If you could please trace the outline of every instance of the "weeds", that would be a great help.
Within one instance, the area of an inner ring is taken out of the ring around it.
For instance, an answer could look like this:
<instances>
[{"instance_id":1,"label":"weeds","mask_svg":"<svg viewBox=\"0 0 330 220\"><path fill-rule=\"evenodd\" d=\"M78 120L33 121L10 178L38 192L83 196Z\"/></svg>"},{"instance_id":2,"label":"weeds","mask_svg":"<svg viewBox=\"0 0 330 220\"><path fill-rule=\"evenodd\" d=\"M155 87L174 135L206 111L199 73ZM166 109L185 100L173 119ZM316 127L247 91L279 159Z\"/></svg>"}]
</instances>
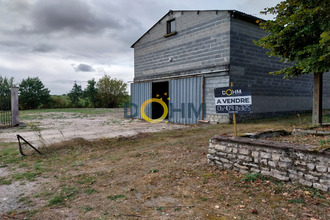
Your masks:
<instances>
[{"instance_id":1,"label":"weeds","mask_svg":"<svg viewBox=\"0 0 330 220\"><path fill-rule=\"evenodd\" d=\"M65 187L63 188L62 188L61 192L57 194L52 198L49 201L49 206L60 205L65 205L66 200L70 200L70 199L74 198L74 197L78 192L78 190L74 187Z\"/></svg>"},{"instance_id":2,"label":"weeds","mask_svg":"<svg viewBox=\"0 0 330 220\"><path fill-rule=\"evenodd\" d=\"M304 200L302 199L293 199L289 200L289 203L292 204L299 204L304 203Z\"/></svg>"},{"instance_id":3,"label":"weeds","mask_svg":"<svg viewBox=\"0 0 330 220\"><path fill-rule=\"evenodd\" d=\"M90 211L94 210L94 208L90 206L85 206L84 208L83 206L84 212L85 213L86 213Z\"/></svg>"},{"instance_id":4,"label":"weeds","mask_svg":"<svg viewBox=\"0 0 330 220\"><path fill-rule=\"evenodd\" d=\"M107 198L113 201L118 200L116 199L126 198L126 195L109 195L111 196L107 196Z\"/></svg>"},{"instance_id":5,"label":"weeds","mask_svg":"<svg viewBox=\"0 0 330 220\"><path fill-rule=\"evenodd\" d=\"M151 173L157 173L158 171L158 169L152 169L148 172Z\"/></svg>"},{"instance_id":6,"label":"weeds","mask_svg":"<svg viewBox=\"0 0 330 220\"><path fill-rule=\"evenodd\" d=\"M96 189L92 188L93 189L88 189L84 191L89 195L91 195L93 193L98 192Z\"/></svg>"},{"instance_id":7,"label":"weeds","mask_svg":"<svg viewBox=\"0 0 330 220\"><path fill-rule=\"evenodd\" d=\"M242 179L242 181L248 182L252 182L250 181L254 182L259 179L260 180L264 180L266 179L262 174L258 173L248 173L243 175L245 176Z\"/></svg>"},{"instance_id":8,"label":"weeds","mask_svg":"<svg viewBox=\"0 0 330 220\"><path fill-rule=\"evenodd\" d=\"M330 139L325 139L327 140L320 140L320 145L326 145L330 144Z\"/></svg>"},{"instance_id":9,"label":"weeds","mask_svg":"<svg viewBox=\"0 0 330 220\"><path fill-rule=\"evenodd\" d=\"M22 180L24 179L29 181L33 181L37 180L35 179L38 174L39 174L41 173L31 172L26 172L24 173L16 173L12 175L12 178L15 180Z\"/></svg>"}]
</instances>

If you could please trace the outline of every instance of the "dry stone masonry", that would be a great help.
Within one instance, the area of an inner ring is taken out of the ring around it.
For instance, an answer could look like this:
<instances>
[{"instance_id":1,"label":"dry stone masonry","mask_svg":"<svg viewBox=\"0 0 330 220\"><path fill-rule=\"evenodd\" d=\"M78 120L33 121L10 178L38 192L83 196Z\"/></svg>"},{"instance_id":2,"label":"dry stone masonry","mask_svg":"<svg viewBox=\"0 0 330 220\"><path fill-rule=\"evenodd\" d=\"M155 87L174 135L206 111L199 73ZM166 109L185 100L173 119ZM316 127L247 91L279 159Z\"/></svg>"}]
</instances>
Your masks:
<instances>
[{"instance_id":1,"label":"dry stone masonry","mask_svg":"<svg viewBox=\"0 0 330 220\"><path fill-rule=\"evenodd\" d=\"M330 153L325 151L313 151L310 145L296 145L273 141L235 137L215 136L214 138L210 139L209 148L207 156L209 164L215 165L221 169L232 169L244 173L251 172L256 173L260 173L266 176L271 176L284 181L288 181L297 182L304 185L326 191L330 191Z\"/></svg>"}]
</instances>

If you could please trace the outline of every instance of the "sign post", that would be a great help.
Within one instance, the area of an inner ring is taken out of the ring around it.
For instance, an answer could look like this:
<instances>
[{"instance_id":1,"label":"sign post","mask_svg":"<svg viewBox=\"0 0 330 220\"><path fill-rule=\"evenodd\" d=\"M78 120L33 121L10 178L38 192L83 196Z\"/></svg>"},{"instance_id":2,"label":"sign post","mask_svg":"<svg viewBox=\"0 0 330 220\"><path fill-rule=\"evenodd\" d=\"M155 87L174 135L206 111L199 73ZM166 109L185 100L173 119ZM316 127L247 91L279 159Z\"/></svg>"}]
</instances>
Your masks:
<instances>
[{"instance_id":1,"label":"sign post","mask_svg":"<svg viewBox=\"0 0 330 220\"><path fill-rule=\"evenodd\" d=\"M237 131L236 114L242 114L251 113L252 109L252 103L251 88L249 87L233 87L233 83L231 83L231 87L229 87L215 88L214 93L215 91L215 99L216 113L226 113L233 114L234 130L234 135L237 136Z\"/></svg>"}]
</instances>

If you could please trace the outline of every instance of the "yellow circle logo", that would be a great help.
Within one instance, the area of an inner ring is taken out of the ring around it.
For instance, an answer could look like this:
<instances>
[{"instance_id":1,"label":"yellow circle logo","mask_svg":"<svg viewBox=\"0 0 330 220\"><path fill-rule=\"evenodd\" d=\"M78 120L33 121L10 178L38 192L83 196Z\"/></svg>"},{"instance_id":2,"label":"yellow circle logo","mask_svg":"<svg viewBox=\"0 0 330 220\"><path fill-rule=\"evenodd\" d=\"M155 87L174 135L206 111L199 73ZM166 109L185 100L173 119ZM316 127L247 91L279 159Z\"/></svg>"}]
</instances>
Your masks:
<instances>
[{"instance_id":1,"label":"yellow circle logo","mask_svg":"<svg viewBox=\"0 0 330 220\"><path fill-rule=\"evenodd\" d=\"M231 96L233 92L232 91L231 89L227 89L226 91L226 95L229 96Z\"/></svg>"},{"instance_id":2,"label":"yellow circle logo","mask_svg":"<svg viewBox=\"0 0 330 220\"><path fill-rule=\"evenodd\" d=\"M151 99L146 100L141 106L140 110L142 118L147 121L151 123L157 123L163 121L166 117L168 113L168 108L166 104L163 100L155 98L151 98ZM164 110L164 112L162 116L160 118L156 119L152 119L148 117L145 113L145 107L150 103L151 103L154 102L161 104Z\"/></svg>"}]
</instances>

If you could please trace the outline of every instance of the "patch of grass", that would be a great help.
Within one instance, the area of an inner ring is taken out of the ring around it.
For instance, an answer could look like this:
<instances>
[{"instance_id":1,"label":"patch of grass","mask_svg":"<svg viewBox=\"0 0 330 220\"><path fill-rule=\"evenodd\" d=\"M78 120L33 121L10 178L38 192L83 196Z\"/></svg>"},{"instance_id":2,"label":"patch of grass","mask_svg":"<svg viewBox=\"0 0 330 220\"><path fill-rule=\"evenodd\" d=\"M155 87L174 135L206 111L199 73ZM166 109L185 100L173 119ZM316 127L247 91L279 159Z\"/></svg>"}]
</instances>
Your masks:
<instances>
[{"instance_id":1,"label":"patch of grass","mask_svg":"<svg viewBox=\"0 0 330 220\"><path fill-rule=\"evenodd\" d=\"M98 192L96 189L93 188L85 190L85 192L89 195L94 194L92 193Z\"/></svg>"},{"instance_id":2,"label":"patch of grass","mask_svg":"<svg viewBox=\"0 0 330 220\"><path fill-rule=\"evenodd\" d=\"M57 193L54 197L49 200L48 206L61 205L65 205L65 202L68 200L72 199L78 192L78 190L74 187L65 187L61 189L60 193Z\"/></svg>"},{"instance_id":3,"label":"patch of grass","mask_svg":"<svg viewBox=\"0 0 330 220\"><path fill-rule=\"evenodd\" d=\"M61 195L56 195L51 199L50 199L48 204L49 206L60 205L64 205L65 203L65 198Z\"/></svg>"},{"instance_id":4,"label":"patch of grass","mask_svg":"<svg viewBox=\"0 0 330 220\"><path fill-rule=\"evenodd\" d=\"M86 213L90 211L94 210L94 208L90 206L85 206L84 208L83 206L84 213Z\"/></svg>"},{"instance_id":5,"label":"patch of grass","mask_svg":"<svg viewBox=\"0 0 330 220\"><path fill-rule=\"evenodd\" d=\"M113 201L118 200L116 199L126 198L126 195L122 195L121 194L117 195L113 195L107 196L107 198Z\"/></svg>"},{"instance_id":6,"label":"patch of grass","mask_svg":"<svg viewBox=\"0 0 330 220\"><path fill-rule=\"evenodd\" d=\"M265 180L266 179L262 174L258 173L248 173L243 175L245 176L242 179L242 181L248 182L252 182L250 181L254 182L259 179L261 180Z\"/></svg>"},{"instance_id":7,"label":"patch of grass","mask_svg":"<svg viewBox=\"0 0 330 220\"><path fill-rule=\"evenodd\" d=\"M156 169L152 169L148 172L151 173L156 173L160 170Z\"/></svg>"},{"instance_id":8,"label":"patch of grass","mask_svg":"<svg viewBox=\"0 0 330 220\"><path fill-rule=\"evenodd\" d=\"M290 204L300 204L304 203L304 200L302 199L292 199L288 201Z\"/></svg>"},{"instance_id":9,"label":"patch of grass","mask_svg":"<svg viewBox=\"0 0 330 220\"><path fill-rule=\"evenodd\" d=\"M0 185L10 185L12 182L12 180L5 179L7 178L5 177L0 177Z\"/></svg>"},{"instance_id":10,"label":"patch of grass","mask_svg":"<svg viewBox=\"0 0 330 220\"><path fill-rule=\"evenodd\" d=\"M91 184L95 183L96 179L96 177L91 176L87 176L84 174L82 175L78 178L77 183L80 184L93 185Z\"/></svg>"},{"instance_id":11,"label":"patch of grass","mask_svg":"<svg viewBox=\"0 0 330 220\"><path fill-rule=\"evenodd\" d=\"M16 173L12 175L12 178L15 180L22 180L24 179L30 181L35 181L35 179L39 173L33 172L27 172L23 173Z\"/></svg>"},{"instance_id":12,"label":"patch of grass","mask_svg":"<svg viewBox=\"0 0 330 220\"><path fill-rule=\"evenodd\" d=\"M330 139L325 139L327 140L320 140L320 145L326 145L330 144Z\"/></svg>"},{"instance_id":13,"label":"patch of grass","mask_svg":"<svg viewBox=\"0 0 330 220\"><path fill-rule=\"evenodd\" d=\"M11 147L11 145L9 146L5 146L1 148L0 149L0 154L1 162L0 166L4 167L8 166L8 164L16 163L20 161L18 149L17 147Z\"/></svg>"},{"instance_id":14,"label":"patch of grass","mask_svg":"<svg viewBox=\"0 0 330 220\"><path fill-rule=\"evenodd\" d=\"M161 207L157 207L156 210L158 211L162 211L163 209L163 207L159 206Z\"/></svg>"}]
</instances>

